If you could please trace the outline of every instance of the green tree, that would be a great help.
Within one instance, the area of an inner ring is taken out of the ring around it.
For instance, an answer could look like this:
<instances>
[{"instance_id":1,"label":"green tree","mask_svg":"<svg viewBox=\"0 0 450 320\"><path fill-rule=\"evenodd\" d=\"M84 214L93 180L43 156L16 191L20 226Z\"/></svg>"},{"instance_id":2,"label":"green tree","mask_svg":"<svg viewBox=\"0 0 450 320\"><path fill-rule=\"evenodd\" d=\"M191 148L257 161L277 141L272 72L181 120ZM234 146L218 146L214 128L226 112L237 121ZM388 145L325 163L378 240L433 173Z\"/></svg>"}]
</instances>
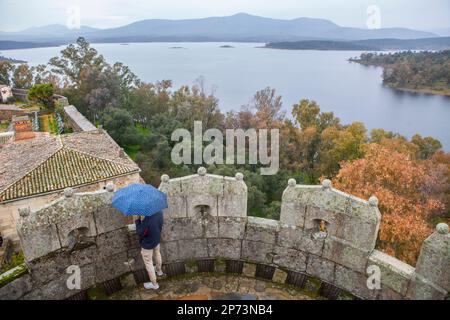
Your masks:
<instances>
[{"instance_id":1,"label":"green tree","mask_svg":"<svg viewBox=\"0 0 450 320\"><path fill-rule=\"evenodd\" d=\"M317 127L319 123L318 117L320 113L320 107L315 101L311 101L306 99L302 99L299 104L295 104L292 110L292 114L297 123L299 124L301 129L304 130L310 127Z\"/></svg>"},{"instance_id":2,"label":"green tree","mask_svg":"<svg viewBox=\"0 0 450 320\"><path fill-rule=\"evenodd\" d=\"M127 111L119 108L109 107L103 112L101 116L100 121L104 127L115 141L120 145L123 146L136 144L140 141L140 137L139 133L135 127L131 114Z\"/></svg>"},{"instance_id":3,"label":"green tree","mask_svg":"<svg viewBox=\"0 0 450 320\"><path fill-rule=\"evenodd\" d=\"M61 52L60 56L50 59L49 66L52 72L60 76L63 83L64 83L63 94L67 96L72 103L76 105L82 113L86 115L92 120L97 120L100 116L103 110L109 107L126 107L129 102L129 91L139 83L138 79L127 67L120 63L116 63L111 66L105 60L84 38L78 38L76 44L71 44Z\"/></svg>"},{"instance_id":4,"label":"green tree","mask_svg":"<svg viewBox=\"0 0 450 320\"><path fill-rule=\"evenodd\" d=\"M0 61L0 84L11 85L11 75L14 70L14 65L8 61Z\"/></svg>"},{"instance_id":5,"label":"green tree","mask_svg":"<svg viewBox=\"0 0 450 320\"><path fill-rule=\"evenodd\" d=\"M54 109L54 103L53 99L54 89L52 84L35 84L35 85L31 87L28 93L28 98L29 100L42 105L46 108L52 110Z\"/></svg>"},{"instance_id":6,"label":"green tree","mask_svg":"<svg viewBox=\"0 0 450 320\"><path fill-rule=\"evenodd\" d=\"M26 64L20 64L19 66L14 69L12 80L13 84L15 88L23 89L27 89L31 87L33 84L33 70Z\"/></svg>"}]
</instances>

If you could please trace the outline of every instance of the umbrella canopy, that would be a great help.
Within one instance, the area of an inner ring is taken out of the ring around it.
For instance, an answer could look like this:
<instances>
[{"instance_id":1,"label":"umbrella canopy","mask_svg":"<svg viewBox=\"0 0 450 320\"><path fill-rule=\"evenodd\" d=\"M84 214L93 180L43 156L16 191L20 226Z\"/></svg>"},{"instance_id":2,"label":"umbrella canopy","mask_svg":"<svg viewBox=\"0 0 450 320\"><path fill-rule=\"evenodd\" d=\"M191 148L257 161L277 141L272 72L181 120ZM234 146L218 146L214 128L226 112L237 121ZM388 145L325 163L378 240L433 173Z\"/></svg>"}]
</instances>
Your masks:
<instances>
[{"instance_id":1,"label":"umbrella canopy","mask_svg":"<svg viewBox=\"0 0 450 320\"><path fill-rule=\"evenodd\" d=\"M124 214L128 216L133 215L150 216L168 207L166 194L162 192L150 185L142 184L132 184L121 189L116 192L112 200L112 205Z\"/></svg>"}]
</instances>

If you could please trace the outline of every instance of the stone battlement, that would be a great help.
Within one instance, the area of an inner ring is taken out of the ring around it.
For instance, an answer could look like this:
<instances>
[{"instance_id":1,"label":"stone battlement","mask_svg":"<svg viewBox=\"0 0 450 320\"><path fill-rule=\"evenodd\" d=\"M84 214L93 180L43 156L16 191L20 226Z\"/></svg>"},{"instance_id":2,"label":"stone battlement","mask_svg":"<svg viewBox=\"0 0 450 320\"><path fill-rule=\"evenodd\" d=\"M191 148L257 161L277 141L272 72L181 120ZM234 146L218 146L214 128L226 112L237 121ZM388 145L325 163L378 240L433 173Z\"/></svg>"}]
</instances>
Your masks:
<instances>
[{"instance_id":1,"label":"stone battlement","mask_svg":"<svg viewBox=\"0 0 450 320\"><path fill-rule=\"evenodd\" d=\"M424 242L416 268L374 249L381 219L377 200L374 196L367 202L332 188L330 181L325 180L321 186L301 186L291 179L283 194L280 221L247 216L247 189L243 175L239 173L234 177L225 177L207 174L205 168L200 168L198 174L171 180L167 175L162 175L160 189L168 195L168 208L164 212L165 219L161 247L166 274L174 275L192 271L213 271L239 273L302 287L308 279L319 279L321 293L330 298L336 298L342 290L362 299L445 299L450 289L449 252L450 236L446 224L439 224L436 231ZM136 282L142 282L146 276L141 258L137 235L126 226L125 218L110 205L114 187L110 184L107 190L93 193L75 194L68 188L64 197L35 212L23 209L18 230L30 273L0 289L0 298L43 298L64 299L80 293L97 284L109 286L122 275L132 273ZM71 265L79 266L82 274L81 289L73 291L66 288L66 280L70 275L64 271ZM374 271L381 271L380 286L371 286Z\"/></svg>"}]
</instances>

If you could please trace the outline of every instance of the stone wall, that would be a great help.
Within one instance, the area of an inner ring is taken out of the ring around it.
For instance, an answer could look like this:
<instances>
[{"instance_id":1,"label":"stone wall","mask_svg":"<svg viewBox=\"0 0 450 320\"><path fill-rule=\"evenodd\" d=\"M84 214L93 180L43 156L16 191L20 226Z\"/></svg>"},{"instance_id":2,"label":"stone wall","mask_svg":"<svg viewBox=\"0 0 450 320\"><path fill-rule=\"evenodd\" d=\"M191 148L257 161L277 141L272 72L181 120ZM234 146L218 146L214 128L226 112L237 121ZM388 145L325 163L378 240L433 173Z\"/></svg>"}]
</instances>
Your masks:
<instances>
[{"instance_id":1,"label":"stone wall","mask_svg":"<svg viewBox=\"0 0 450 320\"><path fill-rule=\"evenodd\" d=\"M0 109L0 121L5 121L5 120L9 121L15 116L21 116L26 115L26 110L23 110L14 106L9 109L5 108L7 107L1 108Z\"/></svg>"},{"instance_id":2,"label":"stone wall","mask_svg":"<svg viewBox=\"0 0 450 320\"><path fill-rule=\"evenodd\" d=\"M97 130L97 128L78 111L75 106L71 105L66 105L64 108L64 115L71 128L72 128L74 132L78 132L89 131Z\"/></svg>"},{"instance_id":3,"label":"stone wall","mask_svg":"<svg viewBox=\"0 0 450 320\"><path fill-rule=\"evenodd\" d=\"M15 99L22 101L27 101L28 99L28 90L24 89L22 89L12 88L12 92Z\"/></svg>"},{"instance_id":4,"label":"stone wall","mask_svg":"<svg viewBox=\"0 0 450 320\"><path fill-rule=\"evenodd\" d=\"M29 90L25 89L12 88L12 92L13 96L16 100L27 102L28 100L28 94ZM64 107L69 105L69 103L67 97L61 95L55 94L52 96L54 102L59 104L63 106Z\"/></svg>"},{"instance_id":5,"label":"stone wall","mask_svg":"<svg viewBox=\"0 0 450 320\"><path fill-rule=\"evenodd\" d=\"M380 215L375 196L366 201L335 190L327 180L320 186L301 186L291 179L283 195L280 221L247 216L247 190L242 173L233 178L206 174L205 168L200 168L198 174L176 179L163 175L160 189L167 193L169 206L165 211L165 221L161 246L165 271L169 276L192 272L223 272L238 273L301 287L311 282L315 284L318 291L329 298L335 298L347 292L361 299L445 299L449 293L450 238L447 224L439 224L436 231L424 242L416 268L374 249L380 222ZM132 274L137 284L148 279L141 258L137 235L127 229L121 214L111 207L112 192L98 192L72 195L68 190L66 197L21 219L19 231L30 273L0 289L0 298L23 299L47 298L64 299L81 293L89 287L100 284L110 289L119 276ZM71 264L80 266L82 273L82 287L78 290L67 290L66 280L69 275L64 272ZM372 281L373 270L381 272L380 287Z\"/></svg>"},{"instance_id":6,"label":"stone wall","mask_svg":"<svg viewBox=\"0 0 450 320\"><path fill-rule=\"evenodd\" d=\"M7 299L65 299L75 295L99 283L103 283L130 271L128 261L129 241L129 233L122 215L111 206L112 192L104 191L80 194L73 194L73 190L67 189L65 198L58 200L36 212L22 210L20 223L18 229L29 273L0 289L0 298ZM80 289L69 289L67 281L71 275L70 270L71 265L79 268L81 277ZM109 185L107 190L112 191L113 186Z\"/></svg>"}]
</instances>

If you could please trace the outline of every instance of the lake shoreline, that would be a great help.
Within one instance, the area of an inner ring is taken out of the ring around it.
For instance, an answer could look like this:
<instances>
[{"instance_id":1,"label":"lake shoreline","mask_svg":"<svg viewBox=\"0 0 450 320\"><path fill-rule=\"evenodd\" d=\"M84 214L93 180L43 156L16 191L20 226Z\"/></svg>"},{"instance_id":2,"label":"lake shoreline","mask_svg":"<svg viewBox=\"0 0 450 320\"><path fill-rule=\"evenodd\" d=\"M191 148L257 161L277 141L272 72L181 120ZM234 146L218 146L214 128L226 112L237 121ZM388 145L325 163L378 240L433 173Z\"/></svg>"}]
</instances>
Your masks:
<instances>
[{"instance_id":1,"label":"lake shoreline","mask_svg":"<svg viewBox=\"0 0 450 320\"><path fill-rule=\"evenodd\" d=\"M446 97L450 97L450 90L448 91L443 91L427 88L423 88L417 89L409 88L397 87L393 85L387 84L383 84L387 87L396 90L404 92L417 93L432 95L437 95Z\"/></svg>"},{"instance_id":2,"label":"lake shoreline","mask_svg":"<svg viewBox=\"0 0 450 320\"><path fill-rule=\"evenodd\" d=\"M431 88L416 88L400 87L393 84L387 83L383 81L383 85L387 87L398 91L414 93L420 93L430 95L435 95L439 96L450 97L450 89L448 90L439 90ZM370 66L377 67L381 67L383 70L388 67L388 65L379 63L369 63L355 59L351 58L347 60L352 63L356 63L367 67Z\"/></svg>"}]
</instances>

